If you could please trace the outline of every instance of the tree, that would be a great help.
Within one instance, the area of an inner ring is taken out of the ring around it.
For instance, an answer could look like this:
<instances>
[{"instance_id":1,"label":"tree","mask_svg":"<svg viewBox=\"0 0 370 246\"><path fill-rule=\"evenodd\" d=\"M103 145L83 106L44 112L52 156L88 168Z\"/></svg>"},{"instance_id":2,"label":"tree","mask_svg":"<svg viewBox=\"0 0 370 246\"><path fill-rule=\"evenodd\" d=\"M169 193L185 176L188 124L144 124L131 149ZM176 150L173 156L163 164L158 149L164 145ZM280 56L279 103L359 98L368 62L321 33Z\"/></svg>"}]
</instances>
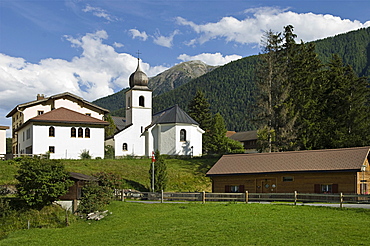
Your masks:
<instances>
[{"instance_id":1,"label":"tree","mask_svg":"<svg viewBox=\"0 0 370 246\"><path fill-rule=\"evenodd\" d=\"M113 197L113 191L107 186L102 186L97 182L91 181L87 183L86 183L82 189L82 191L83 195L80 203L78 207L78 209L81 213L86 215L87 214L92 212L101 210L107 205L110 203Z\"/></svg>"},{"instance_id":2,"label":"tree","mask_svg":"<svg viewBox=\"0 0 370 246\"><path fill-rule=\"evenodd\" d=\"M19 182L16 187L18 191L18 196L28 204L32 208L40 209L47 205L49 205L62 195L68 192L69 187L73 185L73 181L69 179L69 174L65 171L64 166L59 160L55 160L25 157L21 159L21 163L16 176L15 177Z\"/></svg>"},{"instance_id":3,"label":"tree","mask_svg":"<svg viewBox=\"0 0 370 246\"><path fill-rule=\"evenodd\" d=\"M167 166L163 156L162 156L158 150L155 153L155 160L156 160L154 164L154 192L159 192L166 189L167 181ZM150 165L149 174L150 179L150 183L152 183L152 165Z\"/></svg>"},{"instance_id":4,"label":"tree","mask_svg":"<svg viewBox=\"0 0 370 246\"><path fill-rule=\"evenodd\" d=\"M203 153L207 153L210 149L211 140L210 137L210 130L212 119L212 115L210 112L210 105L207 100L203 92L198 90L196 94L188 106L189 111L188 109L189 116L193 118L195 121L199 123L199 127L205 131L205 132L202 137L202 151Z\"/></svg>"},{"instance_id":5,"label":"tree","mask_svg":"<svg viewBox=\"0 0 370 246\"><path fill-rule=\"evenodd\" d=\"M113 136L116 130L116 126L113 120L113 119L110 114L108 114L104 116L105 121L109 122L109 125L107 126L105 126L105 136L106 138L109 137Z\"/></svg>"}]
</instances>

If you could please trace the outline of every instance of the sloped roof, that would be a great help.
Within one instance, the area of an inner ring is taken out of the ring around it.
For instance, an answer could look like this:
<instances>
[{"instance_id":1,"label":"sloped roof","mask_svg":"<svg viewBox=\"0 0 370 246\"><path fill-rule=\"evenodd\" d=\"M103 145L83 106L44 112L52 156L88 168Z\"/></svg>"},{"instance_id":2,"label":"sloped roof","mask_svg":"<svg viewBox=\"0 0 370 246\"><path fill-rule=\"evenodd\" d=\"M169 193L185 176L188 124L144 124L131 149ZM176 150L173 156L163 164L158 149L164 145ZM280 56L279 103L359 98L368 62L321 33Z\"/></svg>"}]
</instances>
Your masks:
<instances>
[{"instance_id":1,"label":"sloped roof","mask_svg":"<svg viewBox=\"0 0 370 246\"><path fill-rule=\"evenodd\" d=\"M126 125L126 121L124 117L111 116L111 118L112 118L115 125L118 130L120 130L124 129Z\"/></svg>"},{"instance_id":2,"label":"sloped roof","mask_svg":"<svg viewBox=\"0 0 370 246\"><path fill-rule=\"evenodd\" d=\"M242 132L237 132L229 137L231 139L241 142L252 140L257 140L257 131L246 131Z\"/></svg>"},{"instance_id":3,"label":"sloped roof","mask_svg":"<svg viewBox=\"0 0 370 246\"><path fill-rule=\"evenodd\" d=\"M247 154L224 155L207 173L207 176L226 175L254 174L263 173L291 172L326 171L360 170L365 161L368 157L370 147L359 147L355 148L334 149L324 150L298 151L265 153Z\"/></svg>"},{"instance_id":4,"label":"sloped roof","mask_svg":"<svg viewBox=\"0 0 370 246\"><path fill-rule=\"evenodd\" d=\"M7 126L0 126L0 130L5 130L10 128Z\"/></svg>"},{"instance_id":5,"label":"sloped roof","mask_svg":"<svg viewBox=\"0 0 370 246\"><path fill-rule=\"evenodd\" d=\"M176 105L169 108L155 114L153 116L152 124L156 124L175 123L183 123L199 125L199 124L177 105Z\"/></svg>"},{"instance_id":6,"label":"sloped roof","mask_svg":"<svg viewBox=\"0 0 370 246\"><path fill-rule=\"evenodd\" d=\"M39 115L30 119L24 124L21 127L25 125L29 122L38 122L59 123L73 123L82 124L103 125L109 125L109 123L105 121L97 119L93 117L65 108L61 107L48 112L41 115Z\"/></svg>"},{"instance_id":7,"label":"sloped roof","mask_svg":"<svg viewBox=\"0 0 370 246\"><path fill-rule=\"evenodd\" d=\"M65 92L63 93L57 94L49 97L45 97L39 100L36 100L29 102L17 105L13 110L6 115L6 117L10 117L15 113L16 113L18 109L26 108L32 106L39 104L45 103L49 100L53 100L65 97L69 97L73 98L78 101L79 101L83 104L87 105L96 109L103 111L104 113L108 113L110 111L106 109L96 105L83 99L83 98L77 96L69 92Z\"/></svg>"},{"instance_id":8,"label":"sloped roof","mask_svg":"<svg viewBox=\"0 0 370 246\"><path fill-rule=\"evenodd\" d=\"M97 181L98 179L96 177L90 176L84 174L72 172L69 172L70 177L77 180L88 181Z\"/></svg>"}]
</instances>

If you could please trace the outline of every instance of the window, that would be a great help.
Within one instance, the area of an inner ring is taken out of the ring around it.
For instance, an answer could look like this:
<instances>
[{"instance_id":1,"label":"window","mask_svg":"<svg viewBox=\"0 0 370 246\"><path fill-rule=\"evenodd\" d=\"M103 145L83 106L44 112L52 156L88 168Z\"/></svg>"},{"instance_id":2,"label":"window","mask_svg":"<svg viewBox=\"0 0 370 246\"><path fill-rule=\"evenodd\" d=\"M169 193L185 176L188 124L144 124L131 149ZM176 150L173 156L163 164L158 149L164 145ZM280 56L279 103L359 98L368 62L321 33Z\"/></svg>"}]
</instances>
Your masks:
<instances>
[{"instance_id":1,"label":"window","mask_svg":"<svg viewBox=\"0 0 370 246\"><path fill-rule=\"evenodd\" d=\"M363 195L367 195L368 193L367 188L367 184L365 183L361 183L360 186L361 194Z\"/></svg>"},{"instance_id":2,"label":"window","mask_svg":"<svg viewBox=\"0 0 370 246\"><path fill-rule=\"evenodd\" d=\"M186 141L186 130L185 129L181 129L180 132L180 141Z\"/></svg>"},{"instance_id":3,"label":"window","mask_svg":"<svg viewBox=\"0 0 370 246\"><path fill-rule=\"evenodd\" d=\"M127 151L128 149L127 143L123 143L122 149L123 151Z\"/></svg>"},{"instance_id":4,"label":"window","mask_svg":"<svg viewBox=\"0 0 370 246\"><path fill-rule=\"evenodd\" d=\"M84 115L88 116L91 116L91 113L87 113Z\"/></svg>"},{"instance_id":5,"label":"window","mask_svg":"<svg viewBox=\"0 0 370 246\"><path fill-rule=\"evenodd\" d=\"M25 132L23 132L22 136L23 134L23 141L25 141Z\"/></svg>"},{"instance_id":6,"label":"window","mask_svg":"<svg viewBox=\"0 0 370 246\"><path fill-rule=\"evenodd\" d=\"M129 109L131 106L131 99L132 98L128 97L128 103L127 104Z\"/></svg>"},{"instance_id":7,"label":"window","mask_svg":"<svg viewBox=\"0 0 370 246\"><path fill-rule=\"evenodd\" d=\"M244 192L244 185L226 185L225 188L225 192L228 193L239 193Z\"/></svg>"},{"instance_id":8,"label":"window","mask_svg":"<svg viewBox=\"0 0 370 246\"><path fill-rule=\"evenodd\" d=\"M293 179L295 178L291 177L287 176L289 177L283 177L283 182L291 182L295 180Z\"/></svg>"},{"instance_id":9,"label":"window","mask_svg":"<svg viewBox=\"0 0 370 246\"><path fill-rule=\"evenodd\" d=\"M71 129L71 137L74 138L76 137L76 129L77 128L73 127Z\"/></svg>"},{"instance_id":10,"label":"window","mask_svg":"<svg viewBox=\"0 0 370 246\"><path fill-rule=\"evenodd\" d=\"M144 129L142 125L141 127L141 133L143 133L143 129Z\"/></svg>"},{"instance_id":11,"label":"window","mask_svg":"<svg viewBox=\"0 0 370 246\"><path fill-rule=\"evenodd\" d=\"M87 128L85 130L85 138L90 138L90 130L91 129Z\"/></svg>"},{"instance_id":12,"label":"window","mask_svg":"<svg viewBox=\"0 0 370 246\"><path fill-rule=\"evenodd\" d=\"M338 188L338 184L315 184L314 187L314 192L317 193L329 194L332 193L338 193L339 189Z\"/></svg>"},{"instance_id":13,"label":"window","mask_svg":"<svg viewBox=\"0 0 370 246\"><path fill-rule=\"evenodd\" d=\"M144 103L144 96L140 96L139 99L139 106L144 107L145 106Z\"/></svg>"},{"instance_id":14,"label":"window","mask_svg":"<svg viewBox=\"0 0 370 246\"><path fill-rule=\"evenodd\" d=\"M49 152L51 153L55 153L55 146L49 146Z\"/></svg>"},{"instance_id":15,"label":"window","mask_svg":"<svg viewBox=\"0 0 370 246\"><path fill-rule=\"evenodd\" d=\"M50 128L49 126L49 137L55 137L55 129L52 125Z\"/></svg>"},{"instance_id":16,"label":"window","mask_svg":"<svg viewBox=\"0 0 370 246\"><path fill-rule=\"evenodd\" d=\"M39 110L38 113L38 115L42 115L44 112L45 111Z\"/></svg>"},{"instance_id":17,"label":"window","mask_svg":"<svg viewBox=\"0 0 370 246\"><path fill-rule=\"evenodd\" d=\"M31 129L29 129L31 128L27 129L26 134L26 139L30 139L31 133Z\"/></svg>"},{"instance_id":18,"label":"window","mask_svg":"<svg viewBox=\"0 0 370 246\"><path fill-rule=\"evenodd\" d=\"M323 184L322 186L321 184L321 193L332 193L332 185L330 184L331 185L327 184Z\"/></svg>"},{"instance_id":19,"label":"window","mask_svg":"<svg viewBox=\"0 0 370 246\"><path fill-rule=\"evenodd\" d=\"M78 137L81 138L83 137L83 130L80 126L80 128L78 128Z\"/></svg>"}]
</instances>

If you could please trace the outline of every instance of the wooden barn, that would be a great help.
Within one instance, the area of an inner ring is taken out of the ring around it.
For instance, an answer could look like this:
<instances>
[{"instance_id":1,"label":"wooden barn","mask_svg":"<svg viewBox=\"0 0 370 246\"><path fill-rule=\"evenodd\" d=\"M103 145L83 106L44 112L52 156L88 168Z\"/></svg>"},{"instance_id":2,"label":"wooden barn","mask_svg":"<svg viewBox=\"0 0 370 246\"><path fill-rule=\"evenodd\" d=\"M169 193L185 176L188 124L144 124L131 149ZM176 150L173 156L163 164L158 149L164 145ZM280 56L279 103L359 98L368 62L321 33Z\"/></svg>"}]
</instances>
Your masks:
<instances>
[{"instance_id":1,"label":"wooden barn","mask_svg":"<svg viewBox=\"0 0 370 246\"><path fill-rule=\"evenodd\" d=\"M230 192L273 193L291 193L295 191L302 193L335 193L356 194L368 194L369 190L368 186L370 177L369 168L369 151L370 147L359 147L355 148L350 148L323 150L280 152L267 153L245 154L225 155L207 172L207 176L212 178L212 191L217 193Z\"/></svg>"}]
</instances>

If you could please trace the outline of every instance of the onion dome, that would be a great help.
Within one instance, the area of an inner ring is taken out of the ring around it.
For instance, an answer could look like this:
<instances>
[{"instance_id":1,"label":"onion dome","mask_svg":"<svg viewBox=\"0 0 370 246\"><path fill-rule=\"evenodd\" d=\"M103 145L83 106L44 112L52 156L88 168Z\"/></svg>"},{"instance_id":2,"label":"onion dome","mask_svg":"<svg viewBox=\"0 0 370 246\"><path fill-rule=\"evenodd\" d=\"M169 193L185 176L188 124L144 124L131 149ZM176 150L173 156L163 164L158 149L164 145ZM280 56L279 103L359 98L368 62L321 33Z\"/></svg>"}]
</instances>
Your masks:
<instances>
[{"instance_id":1,"label":"onion dome","mask_svg":"<svg viewBox=\"0 0 370 246\"><path fill-rule=\"evenodd\" d=\"M135 86L148 86L148 78L146 74L142 71L141 70L139 64L139 57L138 60L138 65L136 71L130 75L129 80L130 88L131 88Z\"/></svg>"}]
</instances>

